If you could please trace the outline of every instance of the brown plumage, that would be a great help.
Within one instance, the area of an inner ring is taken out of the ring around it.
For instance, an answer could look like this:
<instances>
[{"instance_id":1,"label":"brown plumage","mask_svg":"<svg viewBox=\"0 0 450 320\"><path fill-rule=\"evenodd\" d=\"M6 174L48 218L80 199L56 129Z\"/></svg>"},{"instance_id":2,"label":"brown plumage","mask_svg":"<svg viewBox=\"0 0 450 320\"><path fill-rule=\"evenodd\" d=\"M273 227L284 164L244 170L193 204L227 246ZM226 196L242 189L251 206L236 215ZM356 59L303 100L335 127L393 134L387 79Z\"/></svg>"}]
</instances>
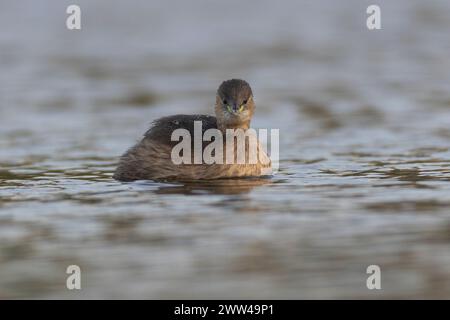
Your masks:
<instances>
[{"instance_id":1,"label":"brown plumage","mask_svg":"<svg viewBox=\"0 0 450 320\"><path fill-rule=\"evenodd\" d=\"M216 117L207 115L175 115L161 118L153 122L152 126L145 134L142 140L132 147L121 157L119 165L114 175L115 179L123 181L144 180L194 180L257 176L267 175L270 170L270 161L264 152L262 156L267 158L268 165L260 162L253 164L248 163L248 157L245 164L173 164L171 157L171 150L179 141L171 141L172 132L177 129L186 129L191 135L193 148L194 126L194 121L202 121L202 134L207 130L213 128L221 130L223 134L223 144L226 145L225 129L248 129L255 107L252 91L248 83L242 80L232 79L222 83L217 92L215 109ZM211 142L203 142L203 149ZM250 152L247 141L246 146L246 153ZM257 152L263 152L258 143Z\"/></svg>"}]
</instances>

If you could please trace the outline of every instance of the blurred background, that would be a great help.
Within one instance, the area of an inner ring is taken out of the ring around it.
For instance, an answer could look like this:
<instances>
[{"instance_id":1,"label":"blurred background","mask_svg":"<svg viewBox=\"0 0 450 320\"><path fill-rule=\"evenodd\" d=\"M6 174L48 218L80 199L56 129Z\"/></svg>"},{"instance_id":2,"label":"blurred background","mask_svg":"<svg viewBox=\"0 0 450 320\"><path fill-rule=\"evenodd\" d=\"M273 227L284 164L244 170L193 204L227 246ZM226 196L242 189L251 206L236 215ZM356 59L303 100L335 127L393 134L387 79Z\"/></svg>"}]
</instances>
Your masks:
<instances>
[{"instance_id":1,"label":"blurred background","mask_svg":"<svg viewBox=\"0 0 450 320\"><path fill-rule=\"evenodd\" d=\"M233 0L101 1L1 0L0 13L0 298L290 298L450 298L450 1L386 0L242 1ZM154 118L175 113L212 113L216 89L223 80L242 77L252 85L257 106L253 127L280 129L280 171L270 181L244 180L189 184L142 182L123 184L110 179L119 156L142 136ZM73 264L81 266L83 290L66 290L66 267ZM366 26L366 8L373 3L380 5L382 30L369 31ZM81 7L81 31L66 30L67 6L75 3ZM366 267L380 265L382 290L366 289Z\"/></svg>"}]
</instances>

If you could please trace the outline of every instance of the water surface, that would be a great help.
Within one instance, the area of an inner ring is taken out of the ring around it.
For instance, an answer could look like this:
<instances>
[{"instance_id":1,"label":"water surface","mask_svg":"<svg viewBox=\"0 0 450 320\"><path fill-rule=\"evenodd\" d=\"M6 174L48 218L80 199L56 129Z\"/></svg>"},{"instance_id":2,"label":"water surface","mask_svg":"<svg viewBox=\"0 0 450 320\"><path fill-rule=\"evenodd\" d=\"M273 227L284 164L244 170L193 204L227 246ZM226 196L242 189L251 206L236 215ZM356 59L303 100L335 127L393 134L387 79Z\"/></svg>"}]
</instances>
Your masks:
<instances>
[{"instance_id":1,"label":"water surface","mask_svg":"<svg viewBox=\"0 0 450 320\"><path fill-rule=\"evenodd\" d=\"M82 9L82 31L65 30L65 9L69 1L2 1L0 11L0 298L419 298L450 298L450 81L449 1L377 1L382 8L382 31L368 31L365 27L367 1L260 1L256 4L239 1L122 1L113 5L108 1L77 1ZM137 141L156 117L178 113L212 113L216 89L222 80L234 77L245 78L253 87L257 109L253 124L257 128L280 128L280 171L271 180L252 179L197 183L116 182L111 178L120 154ZM74 263L82 268L82 290L75 292L65 289L66 267ZM382 268L382 291L366 289L366 267L375 264Z\"/></svg>"}]
</instances>

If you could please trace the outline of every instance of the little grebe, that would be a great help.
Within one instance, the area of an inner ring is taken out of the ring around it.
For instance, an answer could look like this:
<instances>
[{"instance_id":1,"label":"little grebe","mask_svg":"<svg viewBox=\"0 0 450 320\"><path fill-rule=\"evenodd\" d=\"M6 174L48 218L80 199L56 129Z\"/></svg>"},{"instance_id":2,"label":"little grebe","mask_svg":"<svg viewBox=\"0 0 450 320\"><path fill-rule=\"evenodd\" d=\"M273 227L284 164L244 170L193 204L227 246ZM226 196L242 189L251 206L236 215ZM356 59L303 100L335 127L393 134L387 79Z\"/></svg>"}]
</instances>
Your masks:
<instances>
[{"instance_id":1,"label":"little grebe","mask_svg":"<svg viewBox=\"0 0 450 320\"><path fill-rule=\"evenodd\" d=\"M257 161L249 163L247 156L244 163L214 163L208 164L202 161L200 164L188 163L175 164L171 157L173 148L178 142L171 139L172 133L177 129L186 129L193 137L195 132L195 121L201 121L202 138L206 130L215 129L225 137L227 129L249 129L250 123L255 107L252 91L248 83L238 79L231 79L223 82L217 90L215 108L216 117L207 115L176 115L164 117L154 121L153 125L145 134L143 139L125 153L122 157L114 175L115 179L122 181L147 180L195 180L263 176L271 174L271 164L270 159L263 150L261 146L257 141L256 151L260 153ZM249 150L249 141L245 141L245 151L248 156ZM204 150L207 144L203 139L201 146ZM226 148L226 139L222 139L224 148Z\"/></svg>"}]
</instances>

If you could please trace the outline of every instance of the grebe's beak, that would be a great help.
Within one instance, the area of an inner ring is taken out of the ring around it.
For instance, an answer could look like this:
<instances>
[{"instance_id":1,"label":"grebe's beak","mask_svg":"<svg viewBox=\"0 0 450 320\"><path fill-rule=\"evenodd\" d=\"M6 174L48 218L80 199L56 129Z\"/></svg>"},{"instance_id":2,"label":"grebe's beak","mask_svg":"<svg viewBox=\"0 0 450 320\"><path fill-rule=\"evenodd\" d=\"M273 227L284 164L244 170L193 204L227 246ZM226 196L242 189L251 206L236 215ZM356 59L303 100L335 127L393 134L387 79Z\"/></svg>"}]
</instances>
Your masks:
<instances>
[{"instance_id":1,"label":"grebe's beak","mask_svg":"<svg viewBox=\"0 0 450 320\"><path fill-rule=\"evenodd\" d=\"M230 113L234 114L238 114L243 111L243 104L242 106L238 106L238 105L234 103L232 106L228 105L227 104L227 109Z\"/></svg>"},{"instance_id":2,"label":"grebe's beak","mask_svg":"<svg viewBox=\"0 0 450 320\"><path fill-rule=\"evenodd\" d=\"M230 113L234 114L238 113L238 109L236 105L237 104L233 104L231 107L231 105L227 105L227 109Z\"/></svg>"}]
</instances>

